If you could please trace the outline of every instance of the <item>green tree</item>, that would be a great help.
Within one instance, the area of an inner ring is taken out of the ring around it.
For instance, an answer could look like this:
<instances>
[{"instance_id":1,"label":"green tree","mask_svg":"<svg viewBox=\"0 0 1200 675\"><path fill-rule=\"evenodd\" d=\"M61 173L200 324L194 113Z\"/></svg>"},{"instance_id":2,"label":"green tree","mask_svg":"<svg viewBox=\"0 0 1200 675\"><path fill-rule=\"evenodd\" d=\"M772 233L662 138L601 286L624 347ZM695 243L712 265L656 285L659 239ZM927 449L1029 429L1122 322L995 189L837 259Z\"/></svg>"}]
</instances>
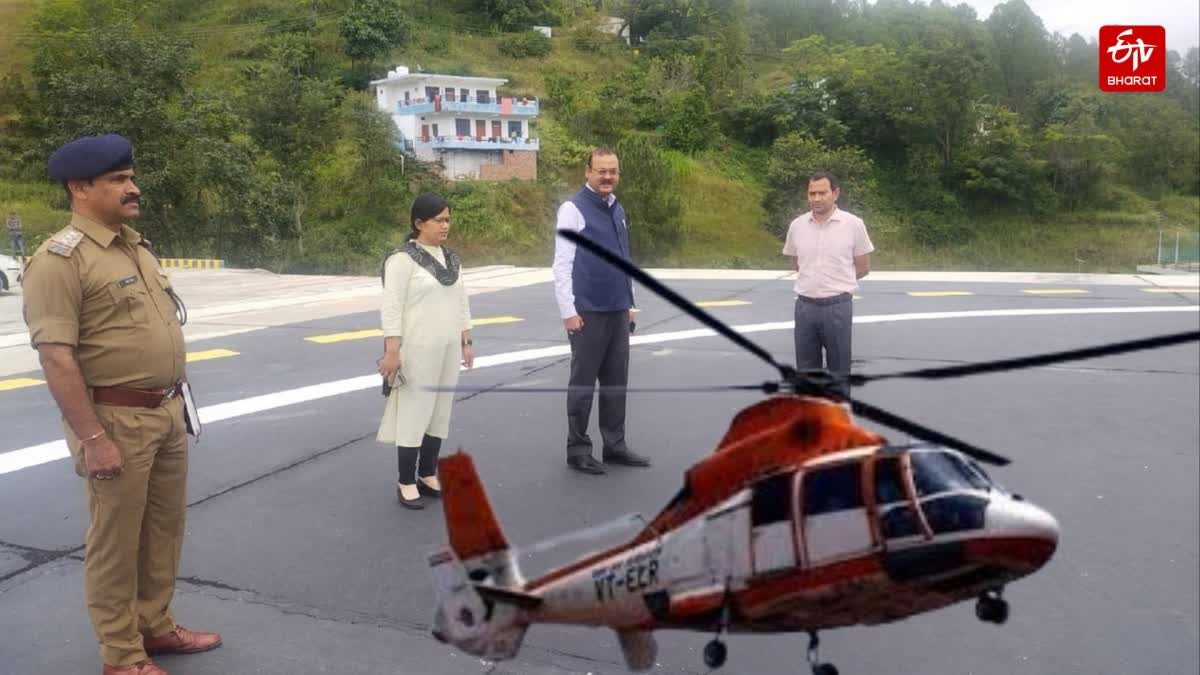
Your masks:
<instances>
[{"instance_id":1,"label":"green tree","mask_svg":"<svg viewBox=\"0 0 1200 675\"><path fill-rule=\"evenodd\" d=\"M1009 0L996 6L985 23L992 37L993 49L991 55L999 70L1004 96L1003 100L1015 111L1024 112L1029 98L1036 83L1053 75L1057 66L1053 44L1041 20L1023 0Z\"/></svg>"},{"instance_id":2,"label":"green tree","mask_svg":"<svg viewBox=\"0 0 1200 675\"><path fill-rule=\"evenodd\" d=\"M1056 207L1056 198L1051 188L1047 163L1036 156L1032 142L1033 136L1021 121L1020 116L1002 106L983 105L978 112L978 124L970 141L956 161L956 183L971 205L979 211L1024 209L1029 212L1048 213Z\"/></svg>"},{"instance_id":3,"label":"green tree","mask_svg":"<svg viewBox=\"0 0 1200 675\"><path fill-rule=\"evenodd\" d=\"M268 152L273 163L270 169L282 177L291 195L292 236L296 242L298 255L305 256L305 234L304 215L312 194L317 188L318 167L337 138L329 131L343 92L335 83L315 78L293 76L285 63L269 62L247 69L241 97L241 113L245 118L250 136Z\"/></svg>"},{"instance_id":4,"label":"green tree","mask_svg":"<svg viewBox=\"0 0 1200 675\"><path fill-rule=\"evenodd\" d=\"M809 136L793 132L781 138L772 146L767 169L767 188L764 198L764 206L769 213L768 229L777 236L783 236L791 220L807 210L807 188L809 176L818 171L831 171L841 184L839 205L862 215L872 207L876 190L874 175L874 164L861 149L853 147L829 148Z\"/></svg>"},{"instance_id":5,"label":"green tree","mask_svg":"<svg viewBox=\"0 0 1200 675\"><path fill-rule=\"evenodd\" d=\"M627 212L632 254L643 264L659 261L677 249L683 241L686 233L681 218L681 202L672 166L654 140L648 134L633 134L621 140L615 149L620 160L621 172L620 198Z\"/></svg>"},{"instance_id":6,"label":"green tree","mask_svg":"<svg viewBox=\"0 0 1200 675\"><path fill-rule=\"evenodd\" d=\"M338 22L339 33L343 39L345 53L355 62L371 62L379 56L393 49L403 48L410 41L412 28L404 14L399 0L356 0L340 18Z\"/></svg>"},{"instance_id":7,"label":"green tree","mask_svg":"<svg viewBox=\"0 0 1200 675\"><path fill-rule=\"evenodd\" d=\"M719 130L710 107L709 97L703 89L696 88L686 94L676 97L670 106L671 112L664 127L664 140L669 147L685 152L696 152L709 146Z\"/></svg>"}]
</instances>

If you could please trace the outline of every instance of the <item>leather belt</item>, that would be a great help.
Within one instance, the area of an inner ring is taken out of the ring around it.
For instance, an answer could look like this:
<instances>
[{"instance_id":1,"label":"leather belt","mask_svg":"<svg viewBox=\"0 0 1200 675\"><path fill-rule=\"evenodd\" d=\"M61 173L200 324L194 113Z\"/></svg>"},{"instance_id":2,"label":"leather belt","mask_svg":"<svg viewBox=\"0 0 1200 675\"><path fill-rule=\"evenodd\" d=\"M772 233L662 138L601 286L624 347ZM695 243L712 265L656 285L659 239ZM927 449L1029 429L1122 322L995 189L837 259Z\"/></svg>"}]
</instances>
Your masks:
<instances>
[{"instance_id":1,"label":"leather belt","mask_svg":"<svg viewBox=\"0 0 1200 675\"><path fill-rule=\"evenodd\" d=\"M801 295L796 296L799 301L811 304L822 305L830 305L850 301L853 296L849 292L822 298L814 298Z\"/></svg>"},{"instance_id":2,"label":"leather belt","mask_svg":"<svg viewBox=\"0 0 1200 675\"><path fill-rule=\"evenodd\" d=\"M95 404L129 407L157 408L179 395L181 391L181 382L165 389L159 390L148 390L123 387L97 387L92 389L92 399Z\"/></svg>"}]
</instances>

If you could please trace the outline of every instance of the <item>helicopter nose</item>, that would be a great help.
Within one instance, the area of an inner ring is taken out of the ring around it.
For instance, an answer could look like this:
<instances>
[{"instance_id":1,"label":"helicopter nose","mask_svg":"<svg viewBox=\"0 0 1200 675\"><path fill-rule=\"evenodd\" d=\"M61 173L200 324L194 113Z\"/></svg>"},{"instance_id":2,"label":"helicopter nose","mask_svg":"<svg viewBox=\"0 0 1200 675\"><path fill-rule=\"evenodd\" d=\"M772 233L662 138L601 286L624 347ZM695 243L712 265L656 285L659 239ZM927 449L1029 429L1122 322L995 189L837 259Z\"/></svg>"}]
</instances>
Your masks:
<instances>
[{"instance_id":1,"label":"helicopter nose","mask_svg":"<svg viewBox=\"0 0 1200 675\"><path fill-rule=\"evenodd\" d=\"M985 527L991 536L1007 542L1005 547L1010 555L1023 564L1038 568L1044 565L1056 551L1060 532L1059 524L1053 515L1041 508L1021 500L1007 498L991 500L985 514Z\"/></svg>"}]
</instances>

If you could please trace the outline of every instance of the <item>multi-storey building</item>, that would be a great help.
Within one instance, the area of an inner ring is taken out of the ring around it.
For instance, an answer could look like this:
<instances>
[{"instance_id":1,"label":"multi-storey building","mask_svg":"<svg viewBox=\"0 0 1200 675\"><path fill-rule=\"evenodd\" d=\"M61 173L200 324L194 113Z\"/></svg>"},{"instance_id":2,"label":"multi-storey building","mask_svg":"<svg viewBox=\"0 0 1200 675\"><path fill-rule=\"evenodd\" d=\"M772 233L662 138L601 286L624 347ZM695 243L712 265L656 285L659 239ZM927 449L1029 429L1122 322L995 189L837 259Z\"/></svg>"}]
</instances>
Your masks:
<instances>
[{"instance_id":1,"label":"multi-storey building","mask_svg":"<svg viewBox=\"0 0 1200 675\"><path fill-rule=\"evenodd\" d=\"M505 79L459 76L409 72L406 66L398 66L383 79L372 81L378 107L391 115L399 131L404 149L422 160L441 164L445 176L450 179L536 179L538 140L532 136L530 124L539 113L539 102L534 98L500 96L496 90L506 83Z\"/></svg>"}]
</instances>

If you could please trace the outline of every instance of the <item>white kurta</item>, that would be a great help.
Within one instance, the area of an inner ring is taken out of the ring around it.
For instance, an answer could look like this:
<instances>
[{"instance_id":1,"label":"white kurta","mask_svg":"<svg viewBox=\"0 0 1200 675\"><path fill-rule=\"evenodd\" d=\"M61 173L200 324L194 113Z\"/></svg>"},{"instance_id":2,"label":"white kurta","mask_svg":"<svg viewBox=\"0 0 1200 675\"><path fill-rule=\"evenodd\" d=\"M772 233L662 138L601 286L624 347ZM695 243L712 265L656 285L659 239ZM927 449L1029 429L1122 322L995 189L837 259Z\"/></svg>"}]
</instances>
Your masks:
<instances>
[{"instance_id":1,"label":"white kurta","mask_svg":"<svg viewBox=\"0 0 1200 675\"><path fill-rule=\"evenodd\" d=\"M401 372L407 382L395 384L387 401L377 436L379 442L406 447L419 447L425 434L443 439L447 437L454 394L450 392L429 392L422 388L429 386L454 386L458 381L461 359L461 332L470 328L470 310L462 274L452 286L444 286L404 251L398 251L386 261L384 273L384 289L381 315L384 337L400 337ZM446 263L442 247L422 246L440 263Z\"/></svg>"}]
</instances>

